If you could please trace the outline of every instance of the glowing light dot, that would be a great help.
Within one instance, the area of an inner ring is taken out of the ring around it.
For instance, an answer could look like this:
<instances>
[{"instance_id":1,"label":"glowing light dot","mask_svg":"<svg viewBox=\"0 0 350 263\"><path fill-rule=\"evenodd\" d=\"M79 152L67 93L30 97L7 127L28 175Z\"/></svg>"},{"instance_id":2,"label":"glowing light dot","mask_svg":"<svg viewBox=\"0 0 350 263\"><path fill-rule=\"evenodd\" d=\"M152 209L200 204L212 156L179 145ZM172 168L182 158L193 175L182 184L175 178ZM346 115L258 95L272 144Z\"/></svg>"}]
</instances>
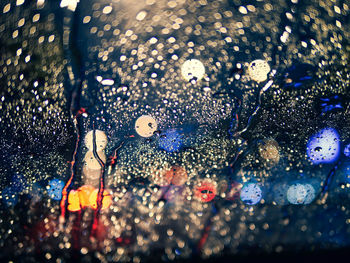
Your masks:
<instances>
[{"instance_id":1,"label":"glowing light dot","mask_svg":"<svg viewBox=\"0 0 350 263\"><path fill-rule=\"evenodd\" d=\"M74 11L75 11L75 10L77 6L77 2L78 4L80 0L62 0L60 4L61 9L62 8L67 7L69 10Z\"/></svg>"},{"instance_id":2,"label":"glowing light dot","mask_svg":"<svg viewBox=\"0 0 350 263\"><path fill-rule=\"evenodd\" d=\"M340 149L340 145L339 136L336 130L332 128L326 128L311 136L307 144L307 155L309 159L313 164L330 163L335 161L339 157Z\"/></svg>"},{"instance_id":3,"label":"glowing light dot","mask_svg":"<svg viewBox=\"0 0 350 263\"><path fill-rule=\"evenodd\" d=\"M341 14L341 9L337 6L335 6L333 7L335 12L339 14Z\"/></svg>"},{"instance_id":4,"label":"glowing light dot","mask_svg":"<svg viewBox=\"0 0 350 263\"><path fill-rule=\"evenodd\" d=\"M107 144L108 140L106 135L103 131L99 130L95 130L96 142L96 151L99 151L97 152L104 150ZM89 131L86 135L84 140L85 144L86 147L91 151L93 151L93 131Z\"/></svg>"},{"instance_id":5,"label":"glowing light dot","mask_svg":"<svg viewBox=\"0 0 350 263\"><path fill-rule=\"evenodd\" d=\"M136 19L136 20L141 21L146 17L147 13L146 11L141 11L137 14Z\"/></svg>"},{"instance_id":6,"label":"glowing light dot","mask_svg":"<svg viewBox=\"0 0 350 263\"><path fill-rule=\"evenodd\" d=\"M142 137L151 137L157 129L157 123L155 119L151 116L147 115L142 115L136 120L135 125L135 129L138 135L139 135Z\"/></svg>"},{"instance_id":7,"label":"glowing light dot","mask_svg":"<svg viewBox=\"0 0 350 263\"><path fill-rule=\"evenodd\" d=\"M298 183L291 185L288 189L287 193L287 197L288 201L292 204L308 204L312 202L314 200L315 196L315 190L313 186L309 184L303 184Z\"/></svg>"},{"instance_id":8,"label":"glowing light dot","mask_svg":"<svg viewBox=\"0 0 350 263\"><path fill-rule=\"evenodd\" d=\"M110 79L103 79L101 82L102 85L110 86L114 84L114 80Z\"/></svg>"},{"instance_id":9,"label":"glowing light dot","mask_svg":"<svg viewBox=\"0 0 350 263\"><path fill-rule=\"evenodd\" d=\"M271 70L269 65L266 61L258 59L251 62L248 67L248 73L251 79L258 82L262 82L266 80L267 80L267 76L270 71Z\"/></svg>"},{"instance_id":10,"label":"glowing light dot","mask_svg":"<svg viewBox=\"0 0 350 263\"><path fill-rule=\"evenodd\" d=\"M181 72L184 79L188 81L194 80L198 80L197 81L202 79L205 73L205 68L202 62L196 59L192 59L185 61L181 68Z\"/></svg>"},{"instance_id":11,"label":"glowing light dot","mask_svg":"<svg viewBox=\"0 0 350 263\"><path fill-rule=\"evenodd\" d=\"M10 2L9 4L5 5L3 9L3 13L6 13L10 11L11 6Z\"/></svg>"},{"instance_id":12,"label":"glowing light dot","mask_svg":"<svg viewBox=\"0 0 350 263\"><path fill-rule=\"evenodd\" d=\"M249 11L245 8L247 7L241 6L239 8L239 12L243 14L247 14L248 12Z\"/></svg>"},{"instance_id":13,"label":"glowing light dot","mask_svg":"<svg viewBox=\"0 0 350 263\"><path fill-rule=\"evenodd\" d=\"M32 56L28 55L25 57L25 62L28 63L30 61L31 57Z\"/></svg>"},{"instance_id":14,"label":"glowing light dot","mask_svg":"<svg viewBox=\"0 0 350 263\"><path fill-rule=\"evenodd\" d=\"M149 41L150 41L150 44L154 44L157 43L158 39L156 37L152 37Z\"/></svg>"},{"instance_id":15,"label":"glowing light dot","mask_svg":"<svg viewBox=\"0 0 350 263\"><path fill-rule=\"evenodd\" d=\"M83 19L83 23L85 24L90 22L91 20L91 16L85 16Z\"/></svg>"},{"instance_id":16,"label":"glowing light dot","mask_svg":"<svg viewBox=\"0 0 350 263\"><path fill-rule=\"evenodd\" d=\"M247 183L242 187L240 195L240 199L245 203L249 205L254 205L258 203L259 203L262 198L262 192L261 188L258 184L254 183Z\"/></svg>"},{"instance_id":17,"label":"glowing light dot","mask_svg":"<svg viewBox=\"0 0 350 263\"><path fill-rule=\"evenodd\" d=\"M42 6L45 2L45 0L37 0L37 5L38 7Z\"/></svg>"},{"instance_id":18,"label":"glowing light dot","mask_svg":"<svg viewBox=\"0 0 350 263\"><path fill-rule=\"evenodd\" d=\"M22 5L24 2L24 0L17 0L16 3L17 6Z\"/></svg>"},{"instance_id":19,"label":"glowing light dot","mask_svg":"<svg viewBox=\"0 0 350 263\"><path fill-rule=\"evenodd\" d=\"M169 1L168 4L169 7L172 8L176 7L177 6L177 2L175 1Z\"/></svg>"},{"instance_id":20,"label":"glowing light dot","mask_svg":"<svg viewBox=\"0 0 350 263\"><path fill-rule=\"evenodd\" d=\"M105 14L108 14L112 12L112 7L110 6L106 6L104 7L102 12Z\"/></svg>"}]
</instances>

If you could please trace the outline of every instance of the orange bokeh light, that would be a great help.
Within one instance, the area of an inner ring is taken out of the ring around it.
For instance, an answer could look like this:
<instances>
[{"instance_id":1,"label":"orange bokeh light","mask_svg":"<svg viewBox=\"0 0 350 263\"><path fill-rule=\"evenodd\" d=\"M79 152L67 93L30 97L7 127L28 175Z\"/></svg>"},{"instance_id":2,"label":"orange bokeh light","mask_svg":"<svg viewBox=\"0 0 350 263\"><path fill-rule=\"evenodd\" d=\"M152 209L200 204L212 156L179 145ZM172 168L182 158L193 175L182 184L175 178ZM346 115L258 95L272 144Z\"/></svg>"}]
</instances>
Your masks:
<instances>
[{"instance_id":1,"label":"orange bokeh light","mask_svg":"<svg viewBox=\"0 0 350 263\"><path fill-rule=\"evenodd\" d=\"M169 184L172 183L173 185L180 186L184 184L186 182L188 177L187 172L184 167L178 166L172 166L171 169L166 172L165 177L165 178Z\"/></svg>"},{"instance_id":2,"label":"orange bokeh light","mask_svg":"<svg viewBox=\"0 0 350 263\"><path fill-rule=\"evenodd\" d=\"M104 209L109 208L112 203L112 198L111 194L107 191L105 190L103 193L102 205L102 209ZM95 189L91 194L89 199L90 205L93 209L96 209L97 207L97 203L98 189Z\"/></svg>"},{"instance_id":3,"label":"orange bokeh light","mask_svg":"<svg viewBox=\"0 0 350 263\"><path fill-rule=\"evenodd\" d=\"M209 202L213 200L215 198L216 194L216 185L213 183L209 181L201 181L195 188L194 193L196 198L202 202Z\"/></svg>"},{"instance_id":4,"label":"orange bokeh light","mask_svg":"<svg viewBox=\"0 0 350 263\"><path fill-rule=\"evenodd\" d=\"M89 207L93 209L97 209L97 203L98 189L97 189L92 186L88 185L84 185L77 190L72 190L69 192L68 199L68 207L67 209L72 212L76 212L82 210L80 209L85 208ZM102 206L102 210L103 209L109 208L112 203L112 197L109 191L105 190L103 194Z\"/></svg>"},{"instance_id":5,"label":"orange bokeh light","mask_svg":"<svg viewBox=\"0 0 350 263\"><path fill-rule=\"evenodd\" d=\"M74 190L72 190L69 192L68 199L68 207L67 209L72 212L80 211L81 209L79 197L78 191Z\"/></svg>"},{"instance_id":6,"label":"orange bokeh light","mask_svg":"<svg viewBox=\"0 0 350 263\"><path fill-rule=\"evenodd\" d=\"M96 189L92 186L88 185L84 185L78 189L79 198L81 207L83 208L88 207L90 206L90 202L89 200L91 193Z\"/></svg>"}]
</instances>

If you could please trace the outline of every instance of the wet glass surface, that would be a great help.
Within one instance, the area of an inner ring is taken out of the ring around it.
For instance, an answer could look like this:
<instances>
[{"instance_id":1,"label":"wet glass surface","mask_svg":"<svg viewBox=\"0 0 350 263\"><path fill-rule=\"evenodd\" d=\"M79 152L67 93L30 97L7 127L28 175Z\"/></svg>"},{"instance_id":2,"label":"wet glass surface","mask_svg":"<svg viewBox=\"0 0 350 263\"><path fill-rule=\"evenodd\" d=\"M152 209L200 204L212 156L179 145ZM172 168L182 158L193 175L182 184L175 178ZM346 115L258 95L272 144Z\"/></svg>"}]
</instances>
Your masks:
<instances>
[{"instance_id":1,"label":"wet glass surface","mask_svg":"<svg viewBox=\"0 0 350 263\"><path fill-rule=\"evenodd\" d=\"M0 259L4 261L37 262L41 261L64 262L79 260L86 262L142 262L208 260L258 260L260 256L293 255L300 253L316 254L334 251L334 257L350 247L350 143L349 2L337 0L288 1L198 0L84 0L2 0L0 4L0 174Z\"/></svg>"}]
</instances>

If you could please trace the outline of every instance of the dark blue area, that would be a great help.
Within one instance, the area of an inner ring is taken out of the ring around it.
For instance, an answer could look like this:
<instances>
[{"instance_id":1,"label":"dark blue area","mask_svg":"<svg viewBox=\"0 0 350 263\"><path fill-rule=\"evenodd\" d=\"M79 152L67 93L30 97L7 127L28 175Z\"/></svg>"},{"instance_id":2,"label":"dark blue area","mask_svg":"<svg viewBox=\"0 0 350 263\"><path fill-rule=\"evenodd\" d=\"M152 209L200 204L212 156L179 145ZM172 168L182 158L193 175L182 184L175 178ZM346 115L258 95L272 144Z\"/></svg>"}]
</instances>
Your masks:
<instances>
[{"instance_id":1,"label":"dark blue area","mask_svg":"<svg viewBox=\"0 0 350 263\"><path fill-rule=\"evenodd\" d=\"M344 103L344 98L340 95L329 95L331 96L323 97L319 98L317 105L318 111L323 115L327 113L341 111L345 108L343 107Z\"/></svg>"},{"instance_id":2,"label":"dark blue area","mask_svg":"<svg viewBox=\"0 0 350 263\"><path fill-rule=\"evenodd\" d=\"M2 199L3 203L9 207L12 206L16 205L16 204L18 201L18 197L17 192L15 188L10 186L11 187L7 187L2 190Z\"/></svg>"},{"instance_id":3,"label":"dark blue area","mask_svg":"<svg viewBox=\"0 0 350 263\"><path fill-rule=\"evenodd\" d=\"M11 185L15 191L16 190L17 192L21 192L26 189L27 183L25 177L21 174L16 174L12 176Z\"/></svg>"},{"instance_id":4,"label":"dark blue area","mask_svg":"<svg viewBox=\"0 0 350 263\"><path fill-rule=\"evenodd\" d=\"M317 68L312 65L305 63L296 63L290 67L284 72L283 79L284 84L283 84L285 88L300 88L315 78L315 74L317 70Z\"/></svg>"}]
</instances>

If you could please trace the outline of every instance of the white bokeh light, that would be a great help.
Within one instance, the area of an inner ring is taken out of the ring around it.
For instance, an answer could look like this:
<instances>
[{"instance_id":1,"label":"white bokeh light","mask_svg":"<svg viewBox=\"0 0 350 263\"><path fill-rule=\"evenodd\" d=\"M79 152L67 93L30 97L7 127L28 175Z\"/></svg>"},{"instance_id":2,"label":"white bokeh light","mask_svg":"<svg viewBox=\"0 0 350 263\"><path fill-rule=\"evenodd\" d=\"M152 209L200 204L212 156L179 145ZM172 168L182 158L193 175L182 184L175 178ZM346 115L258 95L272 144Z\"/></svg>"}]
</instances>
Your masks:
<instances>
[{"instance_id":1,"label":"white bokeh light","mask_svg":"<svg viewBox=\"0 0 350 263\"><path fill-rule=\"evenodd\" d=\"M142 137L151 137L157 129L157 123L155 119L151 116L147 115L142 115L136 120L135 125L135 129L138 135L139 135Z\"/></svg>"},{"instance_id":2,"label":"white bokeh light","mask_svg":"<svg viewBox=\"0 0 350 263\"><path fill-rule=\"evenodd\" d=\"M258 59L251 62L248 67L248 73L251 79L257 82L262 82L266 80L267 80L267 76L271 69L269 65L266 61L259 59Z\"/></svg>"},{"instance_id":3,"label":"white bokeh light","mask_svg":"<svg viewBox=\"0 0 350 263\"><path fill-rule=\"evenodd\" d=\"M262 190L260 186L256 183L247 183L242 187L240 195L240 199L245 203L249 205L254 205L260 202L262 198Z\"/></svg>"},{"instance_id":4,"label":"white bokeh light","mask_svg":"<svg viewBox=\"0 0 350 263\"><path fill-rule=\"evenodd\" d=\"M67 7L69 10L74 11L75 11L76 8L78 3L81 1L79 0L62 0L60 4L61 9L62 8Z\"/></svg>"},{"instance_id":5,"label":"white bokeh light","mask_svg":"<svg viewBox=\"0 0 350 263\"><path fill-rule=\"evenodd\" d=\"M106 135L103 131L99 130L95 130L96 142L96 151L100 151L104 150L107 144L108 140ZM84 142L85 142L85 146L91 151L93 151L93 131L91 130L86 134Z\"/></svg>"},{"instance_id":6,"label":"white bokeh light","mask_svg":"<svg viewBox=\"0 0 350 263\"><path fill-rule=\"evenodd\" d=\"M115 80L111 79L106 78L108 79L104 79L100 76L98 76L97 75L96 80L103 85L110 86L114 85L114 81Z\"/></svg>"},{"instance_id":7,"label":"white bokeh light","mask_svg":"<svg viewBox=\"0 0 350 263\"><path fill-rule=\"evenodd\" d=\"M309 204L314 200L315 196L315 191L314 187L310 184L303 184L298 183L291 185L288 189L287 193L287 197L288 201L292 204Z\"/></svg>"},{"instance_id":8,"label":"white bokeh light","mask_svg":"<svg viewBox=\"0 0 350 263\"><path fill-rule=\"evenodd\" d=\"M198 80L197 81L202 79L205 73L205 68L203 64L200 60L195 59L191 59L186 61L185 61L181 68L181 73L184 79L188 81L194 80Z\"/></svg>"}]
</instances>

